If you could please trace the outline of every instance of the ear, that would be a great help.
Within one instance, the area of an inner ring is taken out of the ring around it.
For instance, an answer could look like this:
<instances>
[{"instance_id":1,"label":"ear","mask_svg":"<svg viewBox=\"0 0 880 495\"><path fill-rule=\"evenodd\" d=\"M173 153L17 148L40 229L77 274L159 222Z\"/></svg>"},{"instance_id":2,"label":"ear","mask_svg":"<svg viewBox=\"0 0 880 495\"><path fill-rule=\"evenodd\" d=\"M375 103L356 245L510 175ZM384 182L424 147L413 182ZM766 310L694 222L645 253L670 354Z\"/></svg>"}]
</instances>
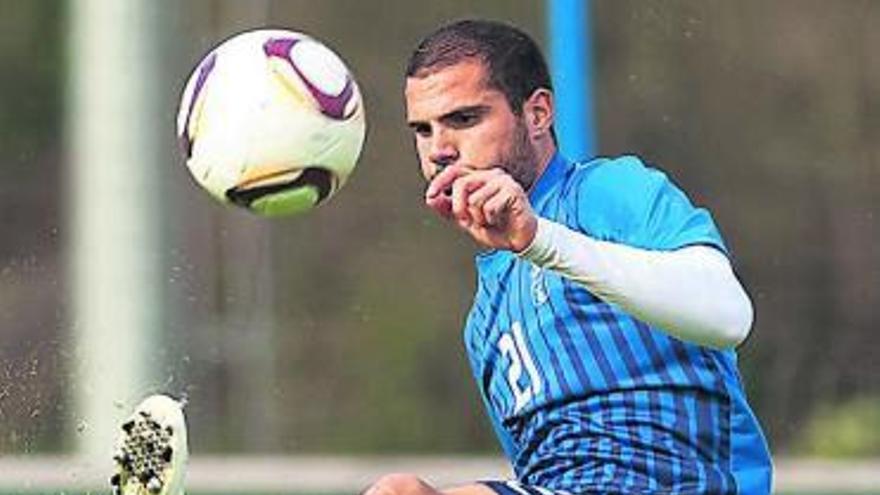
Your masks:
<instances>
[{"instance_id":1,"label":"ear","mask_svg":"<svg viewBox=\"0 0 880 495\"><path fill-rule=\"evenodd\" d=\"M554 108L553 95L551 91L545 88L538 88L525 101L523 107L524 118L529 134L533 138L540 138L550 136L554 120Z\"/></svg>"}]
</instances>

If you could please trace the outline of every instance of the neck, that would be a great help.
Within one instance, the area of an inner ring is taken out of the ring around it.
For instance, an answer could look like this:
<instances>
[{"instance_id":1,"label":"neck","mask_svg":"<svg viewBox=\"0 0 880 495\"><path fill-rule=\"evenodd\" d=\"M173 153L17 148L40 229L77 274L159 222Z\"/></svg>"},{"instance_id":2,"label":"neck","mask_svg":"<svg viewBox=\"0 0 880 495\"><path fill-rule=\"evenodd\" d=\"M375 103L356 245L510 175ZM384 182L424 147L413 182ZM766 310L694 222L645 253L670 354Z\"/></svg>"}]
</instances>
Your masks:
<instances>
[{"instance_id":1,"label":"neck","mask_svg":"<svg viewBox=\"0 0 880 495\"><path fill-rule=\"evenodd\" d=\"M535 179L529 188L529 192L533 189L548 166L557 151L556 143L555 143L552 138L535 143L534 150L535 148L537 166Z\"/></svg>"}]
</instances>

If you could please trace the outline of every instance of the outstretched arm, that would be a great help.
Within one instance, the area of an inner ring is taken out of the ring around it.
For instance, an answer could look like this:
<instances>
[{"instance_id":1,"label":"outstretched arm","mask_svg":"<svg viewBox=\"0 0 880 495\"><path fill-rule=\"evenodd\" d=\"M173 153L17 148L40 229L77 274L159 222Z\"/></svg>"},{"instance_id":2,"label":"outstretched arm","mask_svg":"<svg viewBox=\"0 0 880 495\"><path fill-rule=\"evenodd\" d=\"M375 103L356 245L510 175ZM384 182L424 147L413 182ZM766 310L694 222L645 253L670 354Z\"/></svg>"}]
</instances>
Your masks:
<instances>
[{"instance_id":1,"label":"outstretched arm","mask_svg":"<svg viewBox=\"0 0 880 495\"><path fill-rule=\"evenodd\" d=\"M616 304L634 316L663 330L675 337L698 344L721 348L736 346L746 338L752 325L753 313L751 302L735 275L727 257L715 248L697 245L670 251L652 251L594 239L554 222L539 217L536 234L530 246L517 254L541 267L553 270L584 285L594 294L608 302Z\"/></svg>"},{"instance_id":2,"label":"outstretched arm","mask_svg":"<svg viewBox=\"0 0 880 495\"><path fill-rule=\"evenodd\" d=\"M479 243L489 248L510 250L541 267L553 270L580 283L603 300L618 305L629 313L677 338L699 344L719 348L735 347L746 338L751 328L753 312L750 300L736 277L726 256L712 247L697 245L669 251L653 251L597 240L559 224L536 216L524 191L509 175L498 169L474 171L461 167L449 167L433 179L426 193L426 204L444 217L453 221Z\"/></svg>"}]
</instances>

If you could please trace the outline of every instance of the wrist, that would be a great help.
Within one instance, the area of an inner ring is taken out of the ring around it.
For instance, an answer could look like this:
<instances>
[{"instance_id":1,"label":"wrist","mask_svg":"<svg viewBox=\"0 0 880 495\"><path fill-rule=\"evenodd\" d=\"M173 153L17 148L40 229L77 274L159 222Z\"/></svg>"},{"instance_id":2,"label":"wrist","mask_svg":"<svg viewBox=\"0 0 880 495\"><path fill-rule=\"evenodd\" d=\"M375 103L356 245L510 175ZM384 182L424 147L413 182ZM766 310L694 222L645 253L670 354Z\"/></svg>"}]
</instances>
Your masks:
<instances>
[{"instance_id":1,"label":"wrist","mask_svg":"<svg viewBox=\"0 0 880 495\"><path fill-rule=\"evenodd\" d=\"M539 237L541 229L541 224L546 221L536 216L532 216L527 222L524 228L524 232L519 241L512 243L511 250L518 256L523 257L527 257L527 254L535 249L537 243L539 243Z\"/></svg>"}]
</instances>

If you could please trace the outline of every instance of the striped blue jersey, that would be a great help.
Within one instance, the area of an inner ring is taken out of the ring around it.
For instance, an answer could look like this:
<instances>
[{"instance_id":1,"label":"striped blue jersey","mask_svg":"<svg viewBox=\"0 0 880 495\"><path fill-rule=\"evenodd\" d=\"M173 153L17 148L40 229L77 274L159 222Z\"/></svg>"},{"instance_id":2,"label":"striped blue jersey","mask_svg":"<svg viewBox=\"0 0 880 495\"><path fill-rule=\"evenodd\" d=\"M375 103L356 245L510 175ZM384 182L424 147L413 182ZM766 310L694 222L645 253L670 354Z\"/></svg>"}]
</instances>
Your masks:
<instances>
[{"instance_id":1,"label":"striped blue jersey","mask_svg":"<svg viewBox=\"0 0 880 495\"><path fill-rule=\"evenodd\" d=\"M677 493L748 494L769 493L772 468L764 436L744 397L733 350L716 350L678 340L594 296L585 287L503 251L489 251L477 255L478 284L463 336L469 359L492 423L520 482L575 493ZM708 211L697 207L663 174L631 156L573 164L556 155L529 194L536 214L598 239L653 250L671 250L696 243L727 250Z\"/></svg>"}]
</instances>

